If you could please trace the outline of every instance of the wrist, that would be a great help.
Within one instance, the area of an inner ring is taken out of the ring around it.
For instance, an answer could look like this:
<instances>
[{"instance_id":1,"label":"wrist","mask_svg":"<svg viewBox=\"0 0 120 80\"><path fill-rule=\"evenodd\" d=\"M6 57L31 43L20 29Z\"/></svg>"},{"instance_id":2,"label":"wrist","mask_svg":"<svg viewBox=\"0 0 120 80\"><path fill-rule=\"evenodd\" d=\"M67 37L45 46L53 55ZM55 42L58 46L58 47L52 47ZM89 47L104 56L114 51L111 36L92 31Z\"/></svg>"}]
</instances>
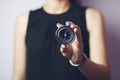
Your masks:
<instances>
[{"instance_id":1,"label":"wrist","mask_svg":"<svg viewBox=\"0 0 120 80\"><path fill-rule=\"evenodd\" d=\"M69 60L70 64L75 67L81 67L87 60L88 59L86 55L84 54L86 53L83 53L81 59L75 63L72 62L72 60Z\"/></svg>"}]
</instances>

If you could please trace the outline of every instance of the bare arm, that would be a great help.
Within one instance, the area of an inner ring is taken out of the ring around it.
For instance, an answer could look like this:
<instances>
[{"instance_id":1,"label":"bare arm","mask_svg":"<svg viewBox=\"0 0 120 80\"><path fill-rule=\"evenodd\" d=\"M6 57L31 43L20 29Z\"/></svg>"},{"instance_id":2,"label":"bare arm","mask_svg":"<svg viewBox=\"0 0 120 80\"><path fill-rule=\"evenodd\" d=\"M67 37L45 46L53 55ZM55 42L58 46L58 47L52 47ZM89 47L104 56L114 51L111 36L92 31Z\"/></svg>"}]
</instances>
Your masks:
<instances>
[{"instance_id":1,"label":"bare arm","mask_svg":"<svg viewBox=\"0 0 120 80\"><path fill-rule=\"evenodd\" d=\"M110 74L109 69L108 58L106 48L104 29L104 25L102 16L100 12L94 9L88 8L90 9L87 9L86 13L87 27L90 34L90 40L89 38L90 46L90 60L86 61L86 63L80 68L79 69L89 78L87 79L94 80L110 80Z\"/></svg>"},{"instance_id":2,"label":"bare arm","mask_svg":"<svg viewBox=\"0 0 120 80\"><path fill-rule=\"evenodd\" d=\"M87 28L88 30L90 35L89 36L90 52L90 59L87 60L82 66L83 67L78 67L78 68L82 73L86 75L86 77L90 80L110 80L110 75L108 61L107 53L106 48L104 27L103 20L102 16L100 12L94 9L93 9L90 8L86 10L86 14ZM62 44L60 48L60 50L62 53L62 55L72 61L72 63L77 64L79 64L82 59L83 47L83 45L81 33L81 29L76 25L72 22L67 20L66 25L70 27L74 30L75 34L75 39L70 45L66 45ZM57 26L58 28L63 26L62 24L58 23Z\"/></svg>"},{"instance_id":3,"label":"bare arm","mask_svg":"<svg viewBox=\"0 0 120 80\"><path fill-rule=\"evenodd\" d=\"M26 55L26 50L25 41L26 31L28 20L28 18L29 12L25 12L21 14L17 17L15 28L15 32L14 35L15 33L14 40L14 69L13 76L13 80L25 80L25 68L26 62L25 64L26 60L25 62L26 58L25 59Z\"/></svg>"}]
</instances>

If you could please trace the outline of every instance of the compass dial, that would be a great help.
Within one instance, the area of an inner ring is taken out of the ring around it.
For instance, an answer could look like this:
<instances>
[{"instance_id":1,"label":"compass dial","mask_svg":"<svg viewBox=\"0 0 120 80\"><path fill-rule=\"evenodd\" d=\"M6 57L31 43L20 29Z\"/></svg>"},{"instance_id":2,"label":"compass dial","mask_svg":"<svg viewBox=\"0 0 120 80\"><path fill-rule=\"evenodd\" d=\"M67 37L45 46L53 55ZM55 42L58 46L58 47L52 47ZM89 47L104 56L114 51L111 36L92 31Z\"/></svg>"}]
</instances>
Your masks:
<instances>
[{"instance_id":1,"label":"compass dial","mask_svg":"<svg viewBox=\"0 0 120 80\"><path fill-rule=\"evenodd\" d=\"M69 44L74 41L75 34L74 33L73 29L67 26L63 26L63 27L57 29L55 35L56 38L59 43L64 44Z\"/></svg>"}]
</instances>

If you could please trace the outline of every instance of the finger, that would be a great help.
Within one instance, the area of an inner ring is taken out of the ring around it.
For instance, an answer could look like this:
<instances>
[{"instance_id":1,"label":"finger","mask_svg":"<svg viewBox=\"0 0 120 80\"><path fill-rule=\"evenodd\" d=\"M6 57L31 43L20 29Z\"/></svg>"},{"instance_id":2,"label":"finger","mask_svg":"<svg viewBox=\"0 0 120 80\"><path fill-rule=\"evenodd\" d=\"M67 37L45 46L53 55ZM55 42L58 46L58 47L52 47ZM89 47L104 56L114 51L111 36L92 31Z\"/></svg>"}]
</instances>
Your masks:
<instances>
[{"instance_id":1,"label":"finger","mask_svg":"<svg viewBox=\"0 0 120 80\"><path fill-rule=\"evenodd\" d=\"M65 49L67 46L63 44L61 44L61 48Z\"/></svg>"},{"instance_id":2,"label":"finger","mask_svg":"<svg viewBox=\"0 0 120 80\"><path fill-rule=\"evenodd\" d=\"M73 24L74 23L70 21L66 21L65 25L66 23L66 26L69 26Z\"/></svg>"},{"instance_id":3,"label":"finger","mask_svg":"<svg viewBox=\"0 0 120 80\"><path fill-rule=\"evenodd\" d=\"M69 27L71 28L74 29L77 28L80 32L80 27L79 29L78 25L73 24Z\"/></svg>"},{"instance_id":4,"label":"finger","mask_svg":"<svg viewBox=\"0 0 120 80\"><path fill-rule=\"evenodd\" d=\"M67 20L66 25L70 26L70 28L72 28L75 33L76 37L76 40L79 42L81 39L81 30L79 26L74 24L73 22L69 21L68 22Z\"/></svg>"},{"instance_id":5,"label":"finger","mask_svg":"<svg viewBox=\"0 0 120 80\"><path fill-rule=\"evenodd\" d=\"M79 40L81 37L81 29L76 25L71 25L71 27L76 35L77 39Z\"/></svg>"},{"instance_id":6,"label":"finger","mask_svg":"<svg viewBox=\"0 0 120 80\"><path fill-rule=\"evenodd\" d=\"M67 46L63 44L61 44L60 50L63 56L66 57L67 56L67 52L66 54L67 50Z\"/></svg>"},{"instance_id":7,"label":"finger","mask_svg":"<svg viewBox=\"0 0 120 80\"><path fill-rule=\"evenodd\" d=\"M63 44L61 44L61 52L63 53L67 52L66 51L67 46Z\"/></svg>"},{"instance_id":8,"label":"finger","mask_svg":"<svg viewBox=\"0 0 120 80\"><path fill-rule=\"evenodd\" d=\"M58 23L55 25L59 28L63 26L61 23Z\"/></svg>"},{"instance_id":9,"label":"finger","mask_svg":"<svg viewBox=\"0 0 120 80\"><path fill-rule=\"evenodd\" d=\"M80 35L81 33L80 29L78 27L74 27L73 30L74 31L76 35Z\"/></svg>"},{"instance_id":10,"label":"finger","mask_svg":"<svg viewBox=\"0 0 120 80\"><path fill-rule=\"evenodd\" d=\"M72 53L71 52L73 51L69 50L68 51L68 46L70 50L70 45L66 45L62 44L61 47L61 52L63 56L69 59L71 58Z\"/></svg>"},{"instance_id":11,"label":"finger","mask_svg":"<svg viewBox=\"0 0 120 80\"><path fill-rule=\"evenodd\" d=\"M79 31L76 27L74 30L76 38L76 42L77 41L81 43L82 39L81 33L80 30Z\"/></svg>"},{"instance_id":12,"label":"finger","mask_svg":"<svg viewBox=\"0 0 120 80\"><path fill-rule=\"evenodd\" d=\"M74 24L73 22L69 21L67 21L66 24L67 25L71 26L69 27L73 29L77 37L80 37L81 35L81 30L79 26Z\"/></svg>"},{"instance_id":13,"label":"finger","mask_svg":"<svg viewBox=\"0 0 120 80\"><path fill-rule=\"evenodd\" d=\"M68 22L67 20L66 25L71 27L73 30L75 27L79 29L79 26L74 24L73 22L69 21Z\"/></svg>"}]
</instances>

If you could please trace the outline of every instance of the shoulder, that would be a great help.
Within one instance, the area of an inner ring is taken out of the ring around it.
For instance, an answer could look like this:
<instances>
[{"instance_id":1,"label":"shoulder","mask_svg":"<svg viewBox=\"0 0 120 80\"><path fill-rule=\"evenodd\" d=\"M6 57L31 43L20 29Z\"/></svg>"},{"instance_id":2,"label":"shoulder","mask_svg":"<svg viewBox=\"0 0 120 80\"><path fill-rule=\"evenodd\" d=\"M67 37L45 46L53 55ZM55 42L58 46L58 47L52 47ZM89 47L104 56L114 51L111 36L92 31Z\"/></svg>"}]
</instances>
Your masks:
<instances>
[{"instance_id":1,"label":"shoulder","mask_svg":"<svg viewBox=\"0 0 120 80\"><path fill-rule=\"evenodd\" d=\"M90 30L96 27L102 26L103 24L103 15L99 10L92 8L87 8L86 11L86 21L88 30Z\"/></svg>"},{"instance_id":2,"label":"shoulder","mask_svg":"<svg viewBox=\"0 0 120 80\"><path fill-rule=\"evenodd\" d=\"M17 30L18 30L21 31L19 30L25 31L27 28L28 22L31 18L32 16L33 19L37 17L38 17L39 13L40 13L41 7L39 8L33 9L26 11L22 12L19 14L18 15L16 18L16 26Z\"/></svg>"},{"instance_id":3,"label":"shoulder","mask_svg":"<svg viewBox=\"0 0 120 80\"><path fill-rule=\"evenodd\" d=\"M29 12L31 11L26 11L21 13L17 16L16 21L21 22L23 22L27 20L29 15Z\"/></svg>"},{"instance_id":4,"label":"shoulder","mask_svg":"<svg viewBox=\"0 0 120 80\"><path fill-rule=\"evenodd\" d=\"M15 25L16 23L15 27L15 31L16 33L25 34L27 26L29 15L30 11L26 11L21 13L16 17L16 21Z\"/></svg>"},{"instance_id":5,"label":"shoulder","mask_svg":"<svg viewBox=\"0 0 120 80\"><path fill-rule=\"evenodd\" d=\"M86 16L88 17L92 17L93 19L97 18L95 19L100 18L103 16L101 12L99 10L92 8L87 8L86 11Z\"/></svg>"}]
</instances>

